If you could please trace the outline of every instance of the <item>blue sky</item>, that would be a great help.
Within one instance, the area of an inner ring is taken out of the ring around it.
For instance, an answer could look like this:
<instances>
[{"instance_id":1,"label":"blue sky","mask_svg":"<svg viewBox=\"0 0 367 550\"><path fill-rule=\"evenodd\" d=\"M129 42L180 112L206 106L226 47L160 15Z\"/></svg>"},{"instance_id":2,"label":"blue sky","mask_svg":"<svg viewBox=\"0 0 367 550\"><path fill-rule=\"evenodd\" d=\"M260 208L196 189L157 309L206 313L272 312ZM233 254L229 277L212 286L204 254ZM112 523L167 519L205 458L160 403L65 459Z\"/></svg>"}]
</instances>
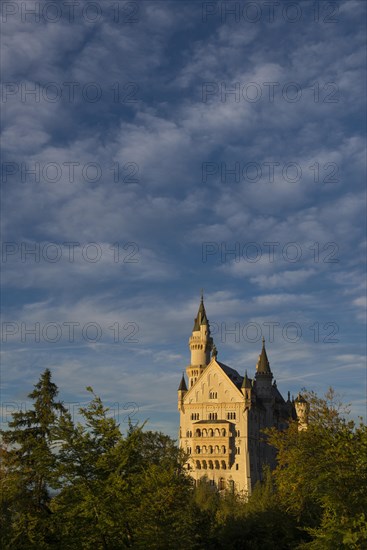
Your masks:
<instances>
[{"instance_id":1,"label":"blue sky","mask_svg":"<svg viewBox=\"0 0 367 550\"><path fill-rule=\"evenodd\" d=\"M124 429L127 416L176 437L178 424L176 387L189 360L188 341L202 290L220 361L252 376L264 335L270 363L280 391L296 394L303 386L323 394L331 384L351 406L354 417L366 415L365 294L366 217L364 136L365 126L364 84L365 2L357 0L315 3L307 1L272 3L178 1L80 2L5 2L2 9L3 227L2 421L9 419L9 411L27 406L27 395L45 367L50 367L63 399L74 409L89 398L84 386L90 385L115 412Z\"/></svg>"}]
</instances>

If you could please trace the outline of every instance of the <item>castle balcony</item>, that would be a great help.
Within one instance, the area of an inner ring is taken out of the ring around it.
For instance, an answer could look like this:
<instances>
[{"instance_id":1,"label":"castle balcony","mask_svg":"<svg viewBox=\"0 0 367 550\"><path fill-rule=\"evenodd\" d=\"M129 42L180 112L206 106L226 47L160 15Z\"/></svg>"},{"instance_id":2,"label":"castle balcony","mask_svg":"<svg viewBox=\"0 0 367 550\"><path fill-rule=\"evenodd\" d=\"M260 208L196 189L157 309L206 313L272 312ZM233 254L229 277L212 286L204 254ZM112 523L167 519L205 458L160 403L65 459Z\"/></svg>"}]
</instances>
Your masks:
<instances>
[{"instance_id":1,"label":"castle balcony","mask_svg":"<svg viewBox=\"0 0 367 550\"><path fill-rule=\"evenodd\" d=\"M202 441L204 440L215 439L219 441L221 439L226 440L230 437L234 435L233 430L233 424L226 420L202 420L193 423L193 439Z\"/></svg>"}]
</instances>

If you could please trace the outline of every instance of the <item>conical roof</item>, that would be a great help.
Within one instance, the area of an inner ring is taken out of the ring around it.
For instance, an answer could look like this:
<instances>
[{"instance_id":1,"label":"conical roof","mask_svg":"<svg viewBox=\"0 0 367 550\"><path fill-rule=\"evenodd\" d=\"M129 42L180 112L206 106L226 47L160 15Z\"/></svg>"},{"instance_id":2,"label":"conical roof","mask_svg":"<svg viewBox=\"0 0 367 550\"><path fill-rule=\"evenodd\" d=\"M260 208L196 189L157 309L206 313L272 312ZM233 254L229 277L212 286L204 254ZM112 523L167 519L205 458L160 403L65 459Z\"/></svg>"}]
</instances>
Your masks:
<instances>
[{"instance_id":1,"label":"conical roof","mask_svg":"<svg viewBox=\"0 0 367 550\"><path fill-rule=\"evenodd\" d=\"M180 384L178 388L178 391L187 391L187 388L184 375L183 373L182 376Z\"/></svg>"},{"instance_id":2,"label":"conical roof","mask_svg":"<svg viewBox=\"0 0 367 550\"><path fill-rule=\"evenodd\" d=\"M193 331L197 331L200 330L200 325L205 325L209 326L208 318L207 317L204 304L203 296L202 294L200 304L197 316L194 323Z\"/></svg>"},{"instance_id":3,"label":"conical roof","mask_svg":"<svg viewBox=\"0 0 367 550\"><path fill-rule=\"evenodd\" d=\"M271 371L270 366L265 347L265 338L263 338L262 341L262 348L258 363L257 362L256 370L258 374L272 374Z\"/></svg>"},{"instance_id":4,"label":"conical roof","mask_svg":"<svg viewBox=\"0 0 367 550\"><path fill-rule=\"evenodd\" d=\"M247 371L246 369L244 380L243 378L242 386L240 387L245 388L251 388L251 380L248 378Z\"/></svg>"}]
</instances>

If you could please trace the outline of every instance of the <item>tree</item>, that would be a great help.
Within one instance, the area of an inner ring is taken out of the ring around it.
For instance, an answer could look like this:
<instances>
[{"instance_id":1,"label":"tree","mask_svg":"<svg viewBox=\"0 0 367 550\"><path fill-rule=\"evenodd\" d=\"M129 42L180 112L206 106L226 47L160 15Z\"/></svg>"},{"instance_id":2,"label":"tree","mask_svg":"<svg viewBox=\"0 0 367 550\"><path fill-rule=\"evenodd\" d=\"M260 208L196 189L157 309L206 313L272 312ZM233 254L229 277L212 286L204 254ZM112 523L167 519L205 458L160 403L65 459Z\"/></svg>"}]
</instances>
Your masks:
<instances>
[{"instance_id":1,"label":"tree","mask_svg":"<svg viewBox=\"0 0 367 550\"><path fill-rule=\"evenodd\" d=\"M196 528L200 514L192 499L192 482L182 469L184 457L171 438L160 433L143 431L143 426L130 426L126 436L122 436L118 425L100 399L88 388L93 397L88 406L80 409L84 422L75 425L69 415L64 415L60 422L58 433L60 444L58 456L58 474L60 481L60 491L53 500L54 521L61 529L62 544L69 549L90 548L117 549L130 548L143 549L196 548Z\"/></svg>"},{"instance_id":2,"label":"tree","mask_svg":"<svg viewBox=\"0 0 367 550\"><path fill-rule=\"evenodd\" d=\"M28 397L33 400L33 409L15 412L7 430L2 430L3 449L1 479L1 497L2 501L1 514L3 542L3 548L47 548L55 542L55 538L50 531L51 501L50 488L55 482L55 473L56 456L52 449L53 445L54 432L59 416L66 412L62 403L56 400L58 393L58 388L51 380L51 373L47 368Z\"/></svg>"},{"instance_id":3,"label":"tree","mask_svg":"<svg viewBox=\"0 0 367 550\"><path fill-rule=\"evenodd\" d=\"M269 468L265 466L264 473L264 480L256 484L251 495L247 500L236 495L228 494L221 497L216 519L217 539L220 548L228 550L261 550L265 548L276 548L280 550L293 550L301 539L294 517L283 509Z\"/></svg>"},{"instance_id":4,"label":"tree","mask_svg":"<svg viewBox=\"0 0 367 550\"><path fill-rule=\"evenodd\" d=\"M348 421L345 417L348 411L341 403L333 390L329 389L324 398L319 398L312 392L302 393L310 406L308 429L302 431L298 430L297 422L292 422L287 430L280 432L274 429L268 431L269 443L277 449L277 467L273 473L280 499L286 511L296 516L300 526L312 537L311 541L303 544L302 548L324 549L345 548L367 548L365 535L367 530L365 514L367 507L367 429L362 423L357 427L353 421Z\"/></svg>"}]
</instances>

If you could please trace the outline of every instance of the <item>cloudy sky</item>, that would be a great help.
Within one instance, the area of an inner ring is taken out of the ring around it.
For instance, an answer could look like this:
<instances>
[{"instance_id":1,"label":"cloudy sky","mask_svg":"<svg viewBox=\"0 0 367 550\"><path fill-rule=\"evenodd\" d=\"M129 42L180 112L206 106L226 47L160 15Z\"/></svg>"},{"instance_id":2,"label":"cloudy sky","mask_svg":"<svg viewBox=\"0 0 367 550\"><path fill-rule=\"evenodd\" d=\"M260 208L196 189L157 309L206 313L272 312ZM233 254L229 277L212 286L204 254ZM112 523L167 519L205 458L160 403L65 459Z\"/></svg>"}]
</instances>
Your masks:
<instances>
[{"instance_id":1,"label":"cloudy sky","mask_svg":"<svg viewBox=\"0 0 367 550\"><path fill-rule=\"evenodd\" d=\"M124 429L129 414L137 421L148 420L148 427L176 436L178 423L176 390L189 358L188 341L202 290L220 361L252 376L264 336L273 373L282 392L296 394L303 386L323 394L331 384L351 406L354 417L366 415L365 313L365 238L366 216L364 150L365 90L364 85L365 1L206 2L181 0L36 2L31 1L2 3L3 217L2 421L8 420L10 411L29 405L27 395L45 367L50 367L63 399L74 409L89 398L84 386L90 385L115 412Z\"/></svg>"}]
</instances>

